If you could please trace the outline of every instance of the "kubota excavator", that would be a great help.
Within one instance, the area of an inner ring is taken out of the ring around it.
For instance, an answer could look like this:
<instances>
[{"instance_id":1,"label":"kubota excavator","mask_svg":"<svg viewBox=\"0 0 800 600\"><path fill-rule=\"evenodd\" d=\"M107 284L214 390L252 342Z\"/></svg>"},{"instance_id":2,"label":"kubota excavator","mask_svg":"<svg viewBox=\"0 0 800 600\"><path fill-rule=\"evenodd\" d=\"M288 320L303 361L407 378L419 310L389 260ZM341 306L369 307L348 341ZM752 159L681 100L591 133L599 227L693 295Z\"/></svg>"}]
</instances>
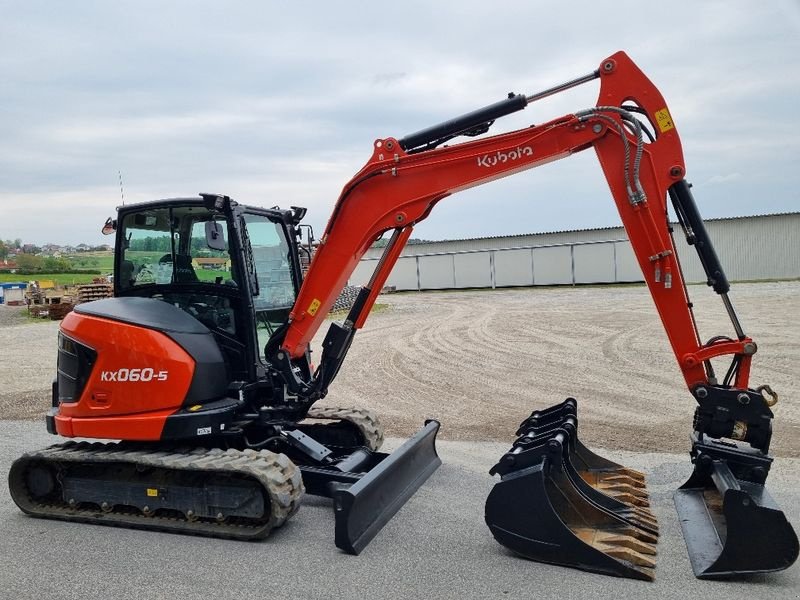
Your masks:
<instances>
[{"instance_id":1,"label":"kubota excavator","mask_svg":"<svg viewBox=\"0 0 800 600\"><path fill-rule=\"evenodd\" d=\"M368 162L344 187L305 277L301 273L303 208L265 210L240 205L228 197L210 194L120 207L105 229L116 232L114 298L79 305L62 323L48 430L60 436L116 440L120 442L69 442L23 455L9 473L10 493L23 511L33 516L242 539L262 538L296 512L303 492L333 497L336 546L357 554L440 464L434 445L439 423L430 420L393 454L379 452L383 430L369 411L314 407L326 393L414 227L451 193L594 148L687 385L696 402L691 451L694 473L674 497L696 576L717 577L787 568L798 557L798 541L792 527L766 490L774 394L768 386L750 387L748 379L756 343L745 334L728 297L729 285L691 195L676 125L660 92L624 53L617 52L589 74L533 95L518 95L402 138L377 139ZM491 471L502 476L486 501L485 519L495 539L523 557L615 575L652 580L658 526L649 506L643 475L592 453L578 439L577 401L572 399L532 414L523 421L512 447ZM731 320L734 335L700 340L672 237L667 198ZM540 99L599 78L599 99L594 107L517 131L446 145L453 137L485 134L495 120ZM387 231L392 235L372 276L343 321L331 324L316 362L308 345L366 250ZM731 358L727 372L719 379L711 359Z\"/></svg>"}]
</instances>

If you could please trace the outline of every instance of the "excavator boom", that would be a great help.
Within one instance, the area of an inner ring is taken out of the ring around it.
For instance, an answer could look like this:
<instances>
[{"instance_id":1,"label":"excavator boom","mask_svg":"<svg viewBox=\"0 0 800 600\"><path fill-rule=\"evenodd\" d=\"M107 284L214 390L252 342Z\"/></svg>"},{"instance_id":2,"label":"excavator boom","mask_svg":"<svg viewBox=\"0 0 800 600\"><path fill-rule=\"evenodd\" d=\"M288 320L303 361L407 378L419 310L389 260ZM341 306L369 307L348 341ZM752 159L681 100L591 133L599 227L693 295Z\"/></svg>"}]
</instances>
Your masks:
<instances>
[{"instance_id":1,"label":"excavator boom","mask_svg":"<svg viewBox=\"0 0 800 600\"><path fill-rule=\"evenodd\" d=\"M436 126L401 139L389 138L375 141L372 158L345 186L325 230L290 317L282 348L294 359L302 357L328 311L372 242L388 231L396 232L369 282L352 324L353 331L361 327L415 224L425 219L440 200L458 192L593 148L597 155L628 235L689 388L708 379L701 359L689 360L702 350L688 305L667 218L667 192L682 181L686 172L680 140L666 103L659 91L624 52L619 52L604 61L596 72L553 89L561 90L596 78L600 80L599 106L524 129L428 151L424 144L442 138L442 134L511 110L520 110L543 95L518 95L451 122L451 127ZM653 130L656 138L648 143L626 129L637 126L633 114L638 114ZM744 342L711 350L712 355L742 353Z\"/></svg>"}]
</instances>

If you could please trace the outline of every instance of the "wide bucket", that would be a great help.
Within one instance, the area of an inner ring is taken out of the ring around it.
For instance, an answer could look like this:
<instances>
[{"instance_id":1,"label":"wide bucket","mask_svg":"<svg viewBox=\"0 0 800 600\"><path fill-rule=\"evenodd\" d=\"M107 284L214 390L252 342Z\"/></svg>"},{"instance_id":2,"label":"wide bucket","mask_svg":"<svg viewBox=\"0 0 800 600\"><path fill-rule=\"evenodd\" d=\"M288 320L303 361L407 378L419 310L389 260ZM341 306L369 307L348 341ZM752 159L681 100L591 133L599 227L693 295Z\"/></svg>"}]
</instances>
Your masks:
<instances>
[{"instance_id":1,"label":"wide bucket","mask_svg":"<svg viewBox=\"0 0 800 600\"><path fill-rule=\"evenodd\" d=\"M578 443L574 404L570 411L563 404L538 414L548 413L534 424L529 417L520 430L523 434L490 472L501 475L501 481L492 488L485 506L485 520L497 541L519 555L535 561L562 565L605 574L651 581L654 577L657 530L655 518L641 506L627 503L603 492L583 476L591 472L584 461L579 461L578 466L572 463ZM623 467L589 453L604 470L604 474Z\"/></svg>"},{"instance_id":2,"label":"wide bucket","mask_svg":"<svg viewBox=\"0 0 800 600\"><path fill-rule=\"evenodd\" d=\"M799 548L797 535L783 512L768 492L764 484L771 459L732 442L721 442L695 434L692 453L695 469L691 477L673 496L694 573L699 578L728 578L750 574L782 570L792 565L798 557Z\"/></svg>"}]
</instances>

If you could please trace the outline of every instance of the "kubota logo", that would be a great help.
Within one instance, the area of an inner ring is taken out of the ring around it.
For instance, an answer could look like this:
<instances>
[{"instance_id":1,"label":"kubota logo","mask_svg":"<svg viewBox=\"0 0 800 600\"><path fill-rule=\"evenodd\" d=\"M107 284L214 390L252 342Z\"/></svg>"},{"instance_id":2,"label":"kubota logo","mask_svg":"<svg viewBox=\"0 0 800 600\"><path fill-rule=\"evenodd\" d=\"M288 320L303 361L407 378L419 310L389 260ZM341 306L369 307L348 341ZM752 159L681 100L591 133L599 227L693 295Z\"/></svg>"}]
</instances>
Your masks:
<instances>
[{"instance_id":1,"label":"kubota logo","mask_svg":"<svg viewBox=\"0 0 800 600\"><path fill-rule=\"evenodd\" d=\"M137 382L166 381L168 378L168 371L164 370L160 371L156 371L152 368L121 368L115 371L101 371L101 382Z\"/></svg>"},{"instance_id":2,"label":"kubota logo","mask_svg":"<svg viewBox=\"0 0 800 600\"><path fill-rule=\"evenodd\" d=\"M505 152L499 151L493 154L486 154L477 158L478 166L487 168L496 166L496 165L518 160L524 157L533 155L533 149L529 146L519 147L515 149Z\"/></svg>"}]
</instances>

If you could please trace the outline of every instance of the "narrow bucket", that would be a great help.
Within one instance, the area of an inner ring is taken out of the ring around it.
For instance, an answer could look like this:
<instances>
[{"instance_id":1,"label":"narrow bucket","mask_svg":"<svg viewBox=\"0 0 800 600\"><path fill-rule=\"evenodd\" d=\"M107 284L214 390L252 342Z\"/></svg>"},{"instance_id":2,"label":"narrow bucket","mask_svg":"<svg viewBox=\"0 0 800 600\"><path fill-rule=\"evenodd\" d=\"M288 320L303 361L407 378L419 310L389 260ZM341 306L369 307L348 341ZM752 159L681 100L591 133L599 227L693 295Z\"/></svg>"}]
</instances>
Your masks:
<instances>
[{"instance_id":1,"label":"narrow bucket","mask_svg":"<svg viewBox=\"0 0 800 600\"><path fill-rule=\"evenodd\" d=\"M631 511L631 507L611 497L607 497L587 483L569 463L575 428L567 426L550 428L536 436L532 430L522 436L489 472L501 475L501 481L492 488L485 506L485 520L496 540L517 554L535 561L568 566L598 573L651 581L654 575L657 533L645 518L639 525L630 513L626 519L618 511Z\"/></svg>"},{"instance_id":2,"label":"narrow bucket","mask_svg":"<svg viewBox=\"0 0 800 600\"><path fill-rule=\"evenodd\" d=\"M798 557L798 538L783 512L767 491L764 483L772 459L732 442L721 442L695 434L692 453L695 469L691 477L673 496L695 576L699 578L729 578L749 574L782 570L792 565Z\"/></svg>"}]
</instances>

